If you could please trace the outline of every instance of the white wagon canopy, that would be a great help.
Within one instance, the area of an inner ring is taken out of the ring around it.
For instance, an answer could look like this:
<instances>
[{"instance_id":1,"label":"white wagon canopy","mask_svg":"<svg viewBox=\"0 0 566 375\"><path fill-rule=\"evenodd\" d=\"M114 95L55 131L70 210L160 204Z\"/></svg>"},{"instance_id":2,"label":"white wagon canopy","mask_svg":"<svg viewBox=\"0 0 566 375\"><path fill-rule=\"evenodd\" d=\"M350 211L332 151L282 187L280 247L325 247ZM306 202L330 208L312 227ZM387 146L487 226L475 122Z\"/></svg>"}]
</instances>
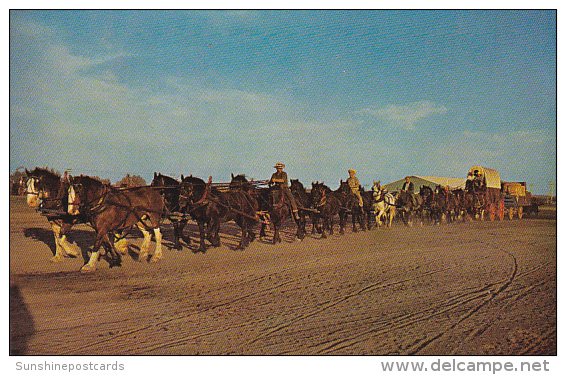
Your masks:
<instances>
[{"instance_id":1,"label":"white wagon canopy","mask_svg":"<svg viewBox=\"0 0 566 375\"><path fill-rule=\"evenodd\" d=\"M484 179L487 188L492 188L501 189L501 182L499 174L496 170L479 166L473 166L468 173L468 177L478 175Z\"/></svg>"}]
</instances>

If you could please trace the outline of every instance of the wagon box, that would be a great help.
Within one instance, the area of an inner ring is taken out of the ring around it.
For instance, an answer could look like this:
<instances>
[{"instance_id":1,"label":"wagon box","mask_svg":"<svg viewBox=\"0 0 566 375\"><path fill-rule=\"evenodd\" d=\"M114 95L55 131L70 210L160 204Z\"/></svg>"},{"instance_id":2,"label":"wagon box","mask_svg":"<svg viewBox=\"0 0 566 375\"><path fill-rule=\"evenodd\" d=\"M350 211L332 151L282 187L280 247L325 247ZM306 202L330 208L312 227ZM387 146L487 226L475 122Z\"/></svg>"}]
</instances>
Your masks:
<instances>
[{"instance_id":1,"label":"wagon box","mask_svg":"<svg viewBox=\"0 0 566 375\"><path fill-rule=\"evenodd\" d=\"M510 219L516 211L518 217L521 219L524 213L538 213L538 207L530 192L526 190L526 182L502 182L502 186L501 190L504 201L505 207L509 213Z\"/></svg>"}]
</instances>

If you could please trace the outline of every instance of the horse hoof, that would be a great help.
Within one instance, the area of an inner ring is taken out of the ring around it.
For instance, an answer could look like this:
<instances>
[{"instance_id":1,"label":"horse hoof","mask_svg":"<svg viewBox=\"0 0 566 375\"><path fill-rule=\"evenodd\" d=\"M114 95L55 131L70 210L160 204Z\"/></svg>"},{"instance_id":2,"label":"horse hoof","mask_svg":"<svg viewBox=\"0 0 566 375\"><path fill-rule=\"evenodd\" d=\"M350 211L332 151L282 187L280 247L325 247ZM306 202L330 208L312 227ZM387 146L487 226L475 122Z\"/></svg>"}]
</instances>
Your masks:
<instances>
[{"instance_id":1,"label":"horse hoof","mask_svg":"<svg viewBox=\"0 0 566 375\"><path fill-rule=\"evenodd\" d=\"M65 252L67 257L73 258L77 258L82 254L79 252L73 252L67 251Z\"/></svg>"},{"instance_id":2,"label":"horse hoof","mask_svg":"<svg viewBox=\"0 0 566 375\"><path fill-rule=\"evenodd\" d=\"M148 256L147 254L145 255L140 255L138 258L138 262L146 262L148 260Z\"/></svg>"},{"instance_id":3,"label":"horse hoof","mask_svg":"<svg viewBox=\"0 0 566 375\"><path fill-rule=\"evenodd\" d=\"M57 255L53 256L50 260L50 262L55 263L62 262L64 261L64 257Z\"/></svg>"},{"instance_id":4,"label":"horse hoof","mask_svg":"<svg viewBox=\"0 0 566 375\"><path fill-rule=\"evenodd\" d=\"M95 267L88 264L81 267L80 272L84 274L93 273L95 271Z\"/></svg>"},{"instance_id":5,"label":"horse hoof","mask_svg":"<svg viewBox=\"0 0 566 375\"><path fill-rule=\"evenodd\" d=\"M152 256L150 260L149 259L149 263L156 263L162 260L163 257L160 255L158 256Z\"/></svg>"}]
</instances>

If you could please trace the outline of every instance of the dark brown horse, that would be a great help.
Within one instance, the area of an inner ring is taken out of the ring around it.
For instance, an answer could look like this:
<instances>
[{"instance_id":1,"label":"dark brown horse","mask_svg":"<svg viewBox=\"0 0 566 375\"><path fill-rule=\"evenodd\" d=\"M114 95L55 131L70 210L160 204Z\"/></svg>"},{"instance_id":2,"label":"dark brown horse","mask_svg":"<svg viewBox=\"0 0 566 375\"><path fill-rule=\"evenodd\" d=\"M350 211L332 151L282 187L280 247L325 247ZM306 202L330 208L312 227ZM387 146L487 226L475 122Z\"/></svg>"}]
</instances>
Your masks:
<instances>
[{"instance_id":1,"label":"dark brown horse","mask_svg":"<svg viewBox=\"0 0 566 375\"><path fill-rule=\"evenodd\" d=\"M290 179L290 189L297 203L299 210L299 217L298 226L300 226L300 232L306 235L306 225L307 217L311 218L312 226L313 226L312 231L313 235L315 233L315 229L317 217L316 213L312 211L312 199L311 194L307 192L303 184L297 179Z\"/></svg>"},{"instance_id":2,"label":"dark brown horse","mask_svg":"<svg viewBox=\"0 0 566 375\"><path fill-rule=\"evenodd\" d=\"M442 222L443 210L443 206L441 205L445 202L441 202L437 193L435 193L431 187L425 185L421 186L418 194L422 199L422 209L423 219L429 219L432 223L439 224Z\"/></svg>"},{"instance_id":3,"label":"dark brown horse","mask_svg":"<svg viewBox=\"0 0 566 375\"><path fill-rule=\"evenodd\" d=\"M150 261L154 262L159 261L162 257L160 224L163 218L165 205L163 197L158 190L148 187L140 187L124 189L117 189L87 176L70 177L68 212L73 215L84 214L96 232L96 239L89 258L87 252L82 252L85 263L80 272L86 273L95 271L97 262L101 255L105 257L111 266L118 266L122 263L120 253L125 254L128 246L120 246L125 240L123 233L136 225L141 230L144 236L138 260L142 261L148 259L151 239L151 229L155 233L156 247L155 252ZM102 245L103 250L99 251ZM117 247L120 252L116 251Z\"/></svg>"},{"instance_id":4,"label":"dark brown horse","mask_svg":"<svg viewBox=\"0 0 566 375\"><path fill-rule=\"evenodd\" d=\"M244 174L239 174L237 175L231 174L231 181L229 187L230 190L242 190L250 194L257 202L258 206L257 213L265 219L261 221L261 227L259 237L263 238L267 237L266 230L268 227L270 204L270 189L259 184L255 184L251 181L248 181Z\"/></svg>"},{"instance_id":5,"label":"dark brown horse","mask_svg":"<svg viewBox=\"0 0 566 375\"><path fill-rule=\"evenodd\" d=\"M70 243L67 239L68 233L73 225L86 222L86 217L83 215L74 216L67 214L68 192L69 183L58 175L46 169L36 168L30 172L26 169L27 182L25 192L27 196L27 204L31 207L36 208L43 212L51 226L55 241L55 255L49 260L53 262L61 262L66 256L78 257L81 252L78 246L74 243Z\"/></svg>"},{"instance_id":6,"label":"dark brown horse","mask_svg":"<svg viewBox=\"0 0 566 375\"><path fill-rule=\"evenodd\" d=\"M190 176L182 178L180 186L180 205L185 208L181 211L189 215L199 224L200 240L199 249L194 252L206 252L205 238L209 240L213 246L220 246L219 230L221 222L234 221L241 229L242 233L240 242L235 249L243 251L255 237L253 228L259 219L257 215L257 202L250 194L243 190L230 190L226 192L222 192L198 178Z\"/></svg>"},{"instance_id":7,"label":"dark brown horse","mask_svg":"<svg viewBox=\"0 0 566 375\"><path fill-rule=\"evenodd\" d=\"M366 230L364 219L364 212L360 205L358 197L354 195L348 183L341 180L339 188L333 193L341 202L340 227L340 234L344 234L344 230L348 215L351 215L352 219L352 228L353 232L357 232L356 221L359 225L362 231Z\"/></svg>"},{"instance_id":8,"label":"dark brown horse","mask_svg":"<svg viewBox=\"0 0 566 375\"><path fill-rule=\"evenodd\" d=\"M154 177L151 184L152 187L161 188L160 190L164 197L166 215L172 223L174 227L174 233L175 241L174 248L178 250L182 250L181 238L188 246L191 241L190 236L184 235L183 230L190 218L186 215L177 215L182 212L179 202L179 191L180 183L174 178L160 174L154 173Z\"/></svg>"},{"instance_id":9,"label":"dark brown horse","mask_svg":"<svg viewBox=\"0 0 566 375\"><path fill-rule=\"evenodd\" d=\"M322 238L327 238L326 231L328 230L330 235L334 234L333 229L333 217L338 214L341 216L341 224L343 220L342 218L343 212L340 199L334 195L332 191L323 183L313 182L311 191L312 203L313 208L320 212L316 215L322 220L322 227L318 231L322 234Z\"/></svg>"},{"instance_id":10,"label":"dark brown horse","mask_svg":"<svg viewBox=\"0 0 566 375\"><path fill-rule=\"evenodd\" d=\"M416 194L403 190L398 192L396 203L398 212L404 224L408 226L412 226L412 219L415 218L420 222L421 226L423 222L423 211L422 198L420 195Z\"/></svg>"},{"instance_id":11,"label":"dark brown horse","mask_svg":"<svg viewBox=\"0 0 566 375\"><path fill-rule=\"evenodd\" d=\"M363 202L363 215L366 220L367 230L371 230L373 220L372 220L375 214L373 208L373 199L374 201L373 191L367 191L362 187L360 185L360 194L362 198Z\"/></svg>"},{"instance_id":12,"label":"dark brown horse","mask_svg":"<svg viewBox=\"0 0 566 375\"><path fill-rule=\"evenodd\" d=\"M291 204L285 196L283 188L277 185L273 185L270 189L270 207L269 212L271 221L273 225L274 233L272 243L275 244L282 241L280 235L280 229L283 222L290 217L297 225L297 231L296 236L298 240L303 240L306 235L304 228L301 224L301 217L298 221L292 213L292 209Z\"/></svg>"}]
</instances>

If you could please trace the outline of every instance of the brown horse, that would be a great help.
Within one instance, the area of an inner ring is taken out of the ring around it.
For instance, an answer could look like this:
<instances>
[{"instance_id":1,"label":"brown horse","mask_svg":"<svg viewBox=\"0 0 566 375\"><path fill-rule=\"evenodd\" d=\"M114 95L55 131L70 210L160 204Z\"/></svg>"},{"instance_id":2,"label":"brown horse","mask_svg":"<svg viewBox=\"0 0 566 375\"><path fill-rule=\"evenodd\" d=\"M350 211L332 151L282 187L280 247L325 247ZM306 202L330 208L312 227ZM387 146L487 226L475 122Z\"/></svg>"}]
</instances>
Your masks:
<instances>
[{"instance_id":1,"label":"brown horse","mask_svg":"<svg viewBox=\"0 0 566 375\"><path fill-rule=\"evenodd\" d=\"M188 245L192 242L189 236L184 235L183 230L189 220L189 216L185 215L178 216L176 213L181 213L181 208L179 203L180 185L178 181L171 177L160 174L154 173L154 177L152 181L151 186L158 189L164 196L166 215L173 224L174 228L174 235L175 241L174 248L178 250L182 250L181 238Z\"/></svg>"},{"instance_id":2,"label":"brown horse","mask_svg":"<svg viewBox=\"0 0 566 375\"><path fill-rule=\"evenodd\" d=\"M138 259L140 261L147 260L149 256L149 248L151 240L151 229L155 233L156 248L150 262L159 261L162 257L160 224L163 218L165 205L163 196L157 190L150 187L140 187L124 189L117 189L87 176L80 176L70 179L70 186L68 196L68 212L73 215L85 214L96 233L96 239L89 258L87 252L83 252L85 264L81 269L81 273L95 272L97 262L100 256L105 256L111 266L118 266L122 263L120 253L125 254L127 250L126 246L119 246L125 239L123 233L136 225L142 231L144 238ZM116 246L121 252L116 252ZM105 248L100 251L101 245Z\"/></svg>"},{"instance_id":3,"label":"brown horse","mask_svg":"<svg viewBox=\"0 0 566 375\"><path fill-rule=\"evenodd\" d=\"M205 237L209 240L213 246L220 246L219 230L222 222L234 221L241 229L242 233L240 241L235 250L244 250L255 237L253 228L259 219L257 215L258 203L250 194L243 190L230 190L226 192L222 192L197 177L183 177L180 186L180 204L184 213L189 214L199 224L200 240L199 249L193 252L206 252Z\"/></svg>"},{"instance_id":4,"label":"brown horse","mask_svg":"<svg viewBox=\"0 0 566 375\"><path fill-rule=\"evenodd\" d=\"M342 220L343 211L341 208L341 202L324 183L313 182L311 191L312 203L313 208L320 212L316 215L319 216L322 222L322 227L318 231L322 234L322 238L327 238L326 231L328 230L330 235L334 235L333 228L333 219L336 214L339 214L341 218L340 222L342 223L343 219Z\"/></svg>"},{"instance_id":5,"label":"brown horse","mask_svg":"<svg viewBox=\"0 0 566 375\"><path fill-rule=\"evenodd\" d=\"M292 213L291 201L289 202L284 193L283 188L277 185L275 185L270 188L270 207L269 211L272 224L273 224L274 232L272 243L275 244L282 241L280 235L280 229L283 222L290 217L297 225L297 230L296 237L300 240L304 239L306 235L304 229L300 224L300 217L297 221Z\"/></svg>"},{"instance_id":6,"label":"brown horse","mask_svg":"<svg viewBox=\"0 0 566 375\"><path fill-rule=\"evenodd\" d=\"M86 218L84 215L72 216L67 214L68 184L67 180L62 180L60 176L46 169L36 168L30 172L26 169L27 182L25 192L27 196L27 202L28 206L41 210L46 216L51 226L55 241L55 255L49 260L52 262L60 262L67 256L78 257L81 251L75 243L70 243L67 239L68 233L73 225L86 222Z\"/></svg>"},{"instance_id":7,"label":"brown horse","mask_svg":"<svg viewBox=\"0 0 566 375\"><path fill-rule=\"evenodd\" d=\"M344 230L348 214L352 215L352 228L353 232L357 232L356 222L358 223L362 231L366 230L364 219L364 211L360 205L358 197L352 192L351 188L347 182L341 180L339 188L332 193L340 200L342 207L340 217L340 234L344 234ZM372 204L368 204L370 208Z\"/></svg>"}]
</instances>

